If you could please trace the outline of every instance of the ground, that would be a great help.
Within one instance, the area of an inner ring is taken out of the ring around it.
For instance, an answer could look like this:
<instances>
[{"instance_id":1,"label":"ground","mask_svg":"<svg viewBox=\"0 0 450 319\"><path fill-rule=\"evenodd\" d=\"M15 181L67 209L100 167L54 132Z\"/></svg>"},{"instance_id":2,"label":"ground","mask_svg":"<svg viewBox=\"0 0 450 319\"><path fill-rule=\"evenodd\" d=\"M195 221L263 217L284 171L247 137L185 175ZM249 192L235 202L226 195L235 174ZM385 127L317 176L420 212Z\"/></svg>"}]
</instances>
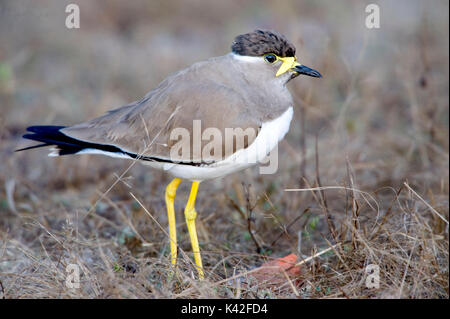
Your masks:
<instances>
[{"instance_id":1,"label":"ground","mask_svg":"<svg viewBox=\"0 0 450 319\"><path fill-rule=\"evenodd\" d=\"M449 122L449 43L448 2L380 1L381 21L380 29L365 28L365 2L329 1L234 1L201 3L180 1L116 1L102 2L80 1L81 29L66 29L65 1L45 1L46 5L22 0L1 2L0 8L0 297L9 298L448 298ZM171 177L134 163L95 155L50 158L43 149L17 153L13 150L30 144L20 138L27 126L35 124L69 125L78 123L142 97L170 73L211 56L227 54L234 36L259 27L276 29L296 44L299 61L323 73L323 79L300 77L288 85L296 104L291 130L279 146L277 174L260 175L257 167L222 179L201 183L197 203L199 236L206 276L202 282L197 279L183 212L190 184L184 180L177 194L176 207L179 248L178 268L173 269L170 264L167 218L164 203L164 190ZM256 267L293 253L301 271L277 284L255 275ZM70 264L79 266L80 288L72 288L65 283L71 273Z\"/></svg>"}]
</instances>

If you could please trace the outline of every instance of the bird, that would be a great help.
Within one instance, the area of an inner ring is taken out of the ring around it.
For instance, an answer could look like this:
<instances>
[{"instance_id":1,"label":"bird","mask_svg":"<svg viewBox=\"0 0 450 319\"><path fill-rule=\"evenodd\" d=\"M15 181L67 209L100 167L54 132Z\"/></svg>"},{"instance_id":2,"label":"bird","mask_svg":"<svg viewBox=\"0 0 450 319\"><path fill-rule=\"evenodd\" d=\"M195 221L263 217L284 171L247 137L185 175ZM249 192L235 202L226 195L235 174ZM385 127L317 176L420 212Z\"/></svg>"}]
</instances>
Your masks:
<instances>
[{"instance_id":1,"label":"bird","mask_svg":"<svg viewBox=\"0 0 450 319\"><path fill-rule=\"evenodd\" d=\"M319 72L300 63L295 54L296 48L285 36L274 30L257 29L251 32L236 36L231 46L231 52L196 63L170 75L141 99L110 111L99 117L71 126L37 125L28 127L24 138L41 143L17 150L21 151L53 145L49 156L59 156L79 154L100 154L116 158L133 160L170 174L174 178L165 188L165 201L168 216L171 264L175 267L177 260L177 242L174 203L177 189L183 180L191 181L192 185L184 213L199 280L204 278L204 272L195 223L197 215L195 204L200 182L223 177L261 163L285 136L289 129L293 114L294 101L285 84L300 75L304 75L318 78L323 77Z\"/></svg>"}]
</instances>

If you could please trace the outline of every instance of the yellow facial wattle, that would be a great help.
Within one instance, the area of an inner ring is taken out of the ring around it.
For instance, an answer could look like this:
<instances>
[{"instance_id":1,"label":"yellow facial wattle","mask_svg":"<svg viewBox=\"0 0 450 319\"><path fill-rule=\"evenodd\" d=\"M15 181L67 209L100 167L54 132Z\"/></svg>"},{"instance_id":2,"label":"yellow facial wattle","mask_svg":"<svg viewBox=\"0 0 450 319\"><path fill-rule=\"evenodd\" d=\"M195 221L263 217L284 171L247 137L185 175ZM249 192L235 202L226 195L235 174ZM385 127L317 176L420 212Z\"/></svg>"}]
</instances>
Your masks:
<instances>
[{"instance_id":1,"label":"yellow facial wattle","mask_svg":"<svg viewBox=\"0 0 450 319\"><path fill-rule=\"evenodd\" d=\"M280 59L282 62L282 64L276 74L276 78L277 77L283 74L289 70L300 64L299 62L298 64L296 57L279 57L279 61Z\"/></svg>"}]
</instances>

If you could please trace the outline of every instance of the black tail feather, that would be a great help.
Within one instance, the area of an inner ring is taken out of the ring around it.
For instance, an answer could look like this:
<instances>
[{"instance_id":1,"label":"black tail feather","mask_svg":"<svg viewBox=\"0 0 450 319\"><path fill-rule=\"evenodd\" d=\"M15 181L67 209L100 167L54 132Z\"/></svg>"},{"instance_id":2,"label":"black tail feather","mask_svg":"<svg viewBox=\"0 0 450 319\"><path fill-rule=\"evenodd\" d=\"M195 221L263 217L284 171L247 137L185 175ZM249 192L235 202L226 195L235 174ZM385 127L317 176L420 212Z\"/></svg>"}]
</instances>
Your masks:
<instances>
[{"instance_id":1,"label":"black tail feather","mask_svg":"<svg viewBox=\"0 0 450 319\"><path fill-rule=\"evenodd\" d=\"M35 133L50 134L61 134L59 131L67 126L55 126L47 125L43 125L41 126L33 126L27 127L27 131Z\"/></svg>"},{"instance_id":2,"label":"black tail feather","mask_svg":"<svg viewBox=\"0 0 450 319\"><path fill-rule=\"evenodd\" d=\"M92 143L75 139L64 134L60 130L67 126L31 126L26 129L31 132L22 136L25 138L43 143L16 150L16 152L42 147L55 145L58 149L58 155L66 155L75 154L86 149L95 149L110 153L123 154L135 159L168 163L174 163L169 159L167 159L149 156L145 156L133 153L127 152L113 145L108 145ZM191 162L193 163L184 163L185 165L198 166L202 165L204 163Z\"/></svg>"},{"instance_id":3,"label":"black tail feather","mask_svg":"<svg viewBox=\"0 0 450 319\"><path fill-rule=\"evenodd\" d=\"M28 150L36 148L44 147L50 145L46 143L42 143L44 144L39 144L23 148L15 150L15 152L24 151L24 150Z\"/></svg>"},{"instance_id":4,"label":"black tail feather","mask_svg":"<svg viewBox=\"0 0 450 319\"><path fill-rule=\"evenodd\" d=\"M59 155L66 155L75 154L85 149L97 149L108 152L118 153L122 153L124 152L115 146L98 144L81 141L70 137L59 131L66 126L31 126L26 130L33 133L30 133L23 135L24 138L40 142L42 142L42 144L32 146L16 150L16 152L36 148L54 145L59 149Z\"/></svg>"}]
</instances>

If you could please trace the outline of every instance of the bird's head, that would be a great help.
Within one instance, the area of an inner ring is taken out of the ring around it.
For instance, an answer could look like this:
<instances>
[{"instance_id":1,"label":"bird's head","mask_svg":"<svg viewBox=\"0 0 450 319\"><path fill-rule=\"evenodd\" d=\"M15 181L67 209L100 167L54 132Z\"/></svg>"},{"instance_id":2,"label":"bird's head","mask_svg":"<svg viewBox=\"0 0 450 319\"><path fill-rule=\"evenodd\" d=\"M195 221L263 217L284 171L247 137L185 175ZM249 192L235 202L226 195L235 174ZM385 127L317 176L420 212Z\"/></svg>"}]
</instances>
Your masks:
<instances>
[{"instance_id":1,"label":"bird's head","mask_svg":"<svg viewBox=\"0 0 450 319\"><path fill-rule=\"evenodd\" d=\"M319 72L300 63L295 55L296 50L293 44L288 41L283 35L275 31L261 30L255 30L254 32L243 34L236 37L233 42L232 47L232 53L238 58L243 61L256 63L260 69L270 70L276 78L280 78L285 83L301 74L316 77L322 77Z\"/></svg>"}]
</instances>

